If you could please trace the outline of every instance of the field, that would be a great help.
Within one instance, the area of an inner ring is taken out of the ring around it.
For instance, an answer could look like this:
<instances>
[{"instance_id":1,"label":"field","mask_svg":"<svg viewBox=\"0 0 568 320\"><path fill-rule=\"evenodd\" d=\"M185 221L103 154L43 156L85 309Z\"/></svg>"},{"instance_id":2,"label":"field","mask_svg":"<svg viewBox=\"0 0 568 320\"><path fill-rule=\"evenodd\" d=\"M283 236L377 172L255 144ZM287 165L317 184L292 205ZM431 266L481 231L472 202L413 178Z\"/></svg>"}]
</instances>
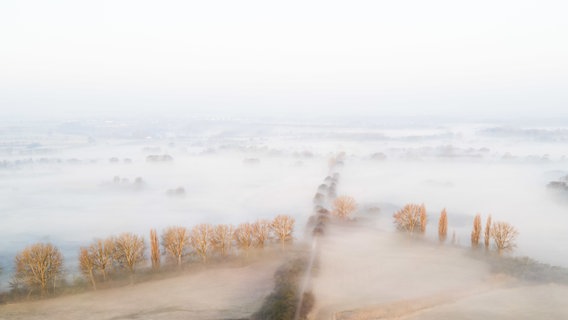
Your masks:
<instances>
[{"instance_id":1,"label":"field","mask_svg":"<svg viewBox=\"0 0 568 320\"><path fill-rule=\"evenodd\" d=\"M171 125L171 131L154 130L138 131L142 124L54 124L50 127L23 127L18 135L3 133L0 168L0 210L3 220L0 236L0 264L3 268L0 285L3 291L9 290L15 254L33 242L51 242L63 252L65 280L71 284L82 278L78 269L79 248L97 239L132 231L147 240L152 227L160 232L173 225L191 227L201 223L236 225L286 214L296 219L294 242L296 251L307 251L310 243L316 243L317 259L306 287L316 299L310 319L367 319L386 318L431 319L456 317L465 309L472 320L490 317L513 318L527 314L561 317L568 314L559 297L568 297L565 281L528 281L514 273L496 271L488 260L472 256L469 246L472 222L475 214L511 223L520 231L512 256L528 256L540 262L566 268L568 261L562 250L568 243L565 195L547 190L546 185L565 176L568 161L561 147L566 138L564 129L510 130L489 124L452 126L446 125L395 128L391 125L258 123L241 120L204 120L205 124L187 127ZM198 271L125 286L31 302L0 305L0 316L6 319L238 319L251 317L274 287L273 274L286 258L271 258L244 265L219 264L211 268L201 268L194 256L186 262ZM337 174L336 194L352 196L358 204L353 220L331 223L321 238L314 242L308 222L318 205L333 210L333 196L318 203L316 191L331 187L325 177ZM407 203L424 203L429 217L424 235L409 237L395 232L392 215ZM437 218L443 208L447 208L449 239L442 245L437 242ZM151 264L147 258L138 268L147 271Z\"/></svg>"}]
</instances>

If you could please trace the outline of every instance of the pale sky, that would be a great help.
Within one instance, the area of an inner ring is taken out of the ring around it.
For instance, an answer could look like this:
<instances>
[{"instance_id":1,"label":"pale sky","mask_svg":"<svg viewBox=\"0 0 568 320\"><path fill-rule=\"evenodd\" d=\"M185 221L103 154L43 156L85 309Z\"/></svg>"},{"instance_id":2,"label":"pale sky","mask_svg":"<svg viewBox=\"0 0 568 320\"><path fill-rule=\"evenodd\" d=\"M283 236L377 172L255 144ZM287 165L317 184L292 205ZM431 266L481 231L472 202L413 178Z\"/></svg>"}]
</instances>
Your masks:
<instances>
[{"instance_id":1,"label":"pale sky","mask_svg":"<svg viewBox=\"0 0 568 320\"><path fill-rule=\"evenodd\" d=\"M441 1L437 0L357 1L235 1L158 1L2 0L0 4L0 116L47 115L85 116L101 114L172 114L217 113L279 114L390 115L527 116L568 117L568 1Z\"/></svg>"}]
</instances>

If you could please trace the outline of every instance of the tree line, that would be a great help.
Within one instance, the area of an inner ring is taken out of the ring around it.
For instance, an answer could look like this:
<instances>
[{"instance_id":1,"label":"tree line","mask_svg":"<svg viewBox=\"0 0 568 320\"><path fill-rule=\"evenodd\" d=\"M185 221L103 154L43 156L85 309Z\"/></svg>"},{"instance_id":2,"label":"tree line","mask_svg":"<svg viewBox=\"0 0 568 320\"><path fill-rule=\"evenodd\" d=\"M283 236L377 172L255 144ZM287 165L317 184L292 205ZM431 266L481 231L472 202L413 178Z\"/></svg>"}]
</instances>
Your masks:
<instances>
[{"instance_id":1,"label":"tree line","mask_svg":"<svg viewBox=\"0 0 568 320\"><path fill-rule=\"evenodd\" d=\"M93 289L97 290L97 284L110 281L113 276L128 275L132 281L134 273L145 264L151 266L151 271L158 272L162 267L162 262L170 268L181 268L195 258L205 264L212 256L224 258L230 255L244 254L248 256L250 250L255 248L262 249L271 242L278 242L282 249L292 241L295 221L290 215L278 215L272 220L261 219L251 223L242 223L236 226L225 224L200 224L190 228L179 226L172 226L164 229L159 238L156 229L150 230L150 257L146 257L147 246L144 237L128 232L102 239L94 239L90 244L79 249L79 268L83 276L91 285ZM60 250L50 243L35 243L25 248L17 254L14 261L15 271L11 283L12 289L28 291L28 296L35 292L43 297L54 292L58 284L64 276L63 272L64 260Z\"/></svg>"},{"instance_id":2,"label":"tree line","mask_svg":"<svg viewBox=\"0 0 568 320\"><path fill-rule=\"evenodd\" d=\"M471 244L472 248L479 248L482 234L483 234L483 244L486 250L491 250L491 240L493 240L494 246L500 255L505 252L512 251L516 246L515 240L518 235L516 228L506 222L498 221L492 221L491 214L487 217L484 230L482 226L481 214L478 214L474 217L471 235ZM394 213L393 218L397 230L413 234L425 234L428 218L424 204L419 205L410 203L406 205L401 209ZM448 228L448 218L446 209L443 209L438 220L438 237L440 242L445 242L447 238ZM452 244L456 242L455 235L455 231L452 238Z\"/></svg>"}]
</instances>

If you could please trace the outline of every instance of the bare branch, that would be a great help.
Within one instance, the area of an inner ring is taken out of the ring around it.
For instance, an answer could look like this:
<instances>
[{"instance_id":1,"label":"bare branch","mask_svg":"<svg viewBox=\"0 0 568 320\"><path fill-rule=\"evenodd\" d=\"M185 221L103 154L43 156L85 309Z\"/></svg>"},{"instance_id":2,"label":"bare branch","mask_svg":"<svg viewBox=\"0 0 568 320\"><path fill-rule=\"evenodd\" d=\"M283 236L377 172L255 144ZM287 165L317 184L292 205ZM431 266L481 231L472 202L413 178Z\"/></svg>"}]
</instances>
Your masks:
<instances>
[{"instance_id":1,"label":"bare branch","mask_svg":"<svg viewBox=\"0 0 568 320\"><path fill-rule=\"evenodd\" d=\"M212 246L215 251L219 253L223 258L230 252L233 245L233 240L234 226L230 225L221 224L214 226L210 241Z\"/></svg>"},{"instance_id":2,"label":"bare branch","mask_svg":"<svg viewBox=\"0 0 568 320\"><path fill-rule=\"evenodd\" d=\"M419 229L419 225L421 228L421 221L425 221L425 218L421 218L425 213L425 209L424 205L410 204L406 204L402 209L398 211L393 215L394 221L398 230L401 231L407 232L412 234Z\"/></svg>"},{"instance_id":3,"label":"bare branch","mask_svg":"<svg viewBox=\"0 0 568 320\"><path fill-rule=\"evenodd\" d=\"M284 248L285 243L292 240L292 235L295 221L293 217L286 215L279 215L275 217L270 226L272 231L277 237L281 244L282 248Z\"/></svg>"},{"instance_id":4,"label":"bare branch","mask_svg":"<svg viewBox=\"0 0 568 320\"><path fill-rule=\"evenodd\" d=\"M96 290L96 284L94 271L95 269L95 260L93 255L88 248L81 247L79 257L79 265L81 272L84 276L88 278L92 285L94 290Z\"/></svg>"},{"instance_id":5,"label":"bare branch","mask_svg":"<svg viewBox=\"0 0 568 320\"><path fill-rule=\"evenodd\" d=\"M254 242L254 233L252 224L248 223L242 223L235 229L234 234L234 238L238 247L242 250L246 252L253 246Z\"/></svg>"},{"instance_id":6,"label":"bare branch","mask_svg":"<svg viewBox=\"0 0 568 320\"><path fill-rule=\"evenodd\" d=\"M494 241L500 255L501 253L508 251L512 251L516 247L515 240L518 235L518 231L514 227L509 224L505 222L494 222L491 228L491 235Z\"/></svg>"},{"instance_id":7,"label":"bare branch","mask_svg":"<svg viewBox=\"0 0 568 320\"><path fill-rule=\"evenodd\" d=\"M269 238L270 237L270 233L271 227L270 229L271 222L267 220L258 220L252 225L253 229L254 245L259 248L263 248L265 243Z\"/></svg>"},{"instance_id":8,"label":"bare branch","mask_svg":"<svg viewBox=\"0 0 568 320\"><path fill-rule=\"evenodd\" d=\"M15 277L24 284L31 290L39 288L42 296L48 293L48 284L53 283L55 289L55 278L62 272L63 258L58 248L51 244L37 243L27 247L15 257Z\"/></svg>"},{"instance_id":9,"label":"bare branch","mask_svg":"<svg viewBox=\"0 0 568 320\"><path fill-rule=\"evenodd\" d=\"M212 225L206 224L201 224L194 227L191 232L190 237L190 241L191 245L197 254L201 257L203 262L205 263L207 262L208 252L211 246L211 244L209 240L213 231Z\"/></svg>"},{"instance_id":10,"label":"bare branch","mask_svg":"<svg viewBox=\"0 0 568 320\"><path fill-rule=\"evenodd\" d=\"M143 238L137 235L130 233L124 233L115 238L115 248L116 260L121 267L128 270L132 275L135 271L135 266L144 260L145 244Z\"/></svg>"},{"instance_id":11,"label":"bare branch","mask_svg":"<svg viewBox=\"0 0 568 320\"><path fill-rule=\"evenodd\" d=\"M93 262L96 270L100 271L102 275L103 281L107 281L108 275L112 270L115 258L115 245L114 238L110 237L104 240L100 239L96 239L88 248L89 252L93 258Z\"/></svg>"},{"instance_id":12,"label":"bare branch","mask_svg":"<svg viewBox=\"0 0 568 320\"><path fill-rule=\"evenodd\" d=\"M189 244L189 236L190 232L187 228L178 226L166 228L162 234L162 245L167 256L170 260L175 261L177 266L181 268L183 260L182 262L183 257L187 255Z\"/></svg>"},{"instance_id":13,"label":"bare branch","mask_svg":"<svg viewBox=\"0 0 568 320\"><path fill-rule=\"evenodd\" d=\"M352 197L346 196L340 196L334 200L334 205L333 214L342 219L346 219L357 209L357 205L355 201Z\"/></svg>"}]
</instances>

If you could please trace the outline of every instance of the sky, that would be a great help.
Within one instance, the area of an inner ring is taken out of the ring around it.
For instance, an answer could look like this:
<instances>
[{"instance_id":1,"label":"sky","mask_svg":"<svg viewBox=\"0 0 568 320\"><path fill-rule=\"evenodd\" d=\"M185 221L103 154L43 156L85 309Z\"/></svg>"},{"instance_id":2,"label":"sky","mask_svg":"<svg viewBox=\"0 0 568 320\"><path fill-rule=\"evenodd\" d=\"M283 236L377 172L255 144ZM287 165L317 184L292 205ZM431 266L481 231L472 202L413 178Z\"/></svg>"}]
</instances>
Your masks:
<instances>
[{"instance_id":1,"label":"sky","mask_svg":"<svg viewBox=\"0 0 568 320\"><path fill-rule=\"evenodd\" d=\"M568 2L511 0L495 1L377 1L294 1L233 1L146 1L142 0L82 1L5 0L0 2L0 118L114 115L120 116L169 114L179 116L206 114L377 116L424 115L470 117L568 117Z\"/></svg>"}]
</instances>

